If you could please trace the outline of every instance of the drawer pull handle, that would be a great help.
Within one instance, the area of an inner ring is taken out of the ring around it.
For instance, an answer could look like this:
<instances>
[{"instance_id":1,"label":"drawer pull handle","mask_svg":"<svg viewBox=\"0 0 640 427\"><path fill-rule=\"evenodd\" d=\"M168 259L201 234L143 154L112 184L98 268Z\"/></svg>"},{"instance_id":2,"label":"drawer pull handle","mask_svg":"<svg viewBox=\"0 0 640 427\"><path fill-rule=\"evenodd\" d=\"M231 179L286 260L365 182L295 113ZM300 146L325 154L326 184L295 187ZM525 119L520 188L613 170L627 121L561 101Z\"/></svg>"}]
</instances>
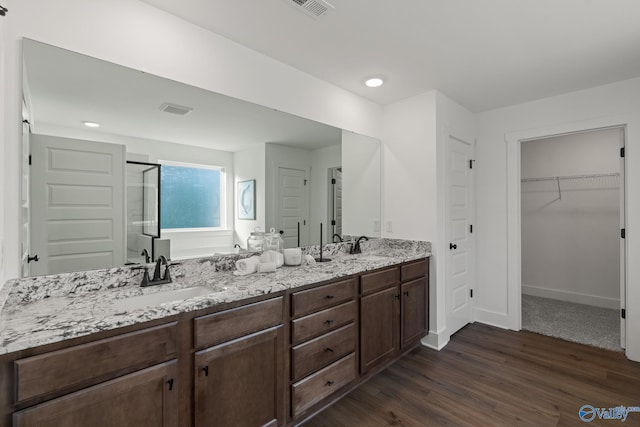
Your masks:
<instances>
[{"instance_id":1,"label":"drawer pull handle","mask_svg":"<svg viewBox=\"0 0 640 427\"><path fill-rule=\"evenodd\" d=\"M327 381L326 384L328 386L332 386L334 383L334 381Z\"/></svg>"},{"instance_id":2,"label":"drawer pull handle","mask_svg":"<svg viewBox=\"0 0 640 427\"><path fill-rule=\"evenodd\" d=\"M326 295L326 297L324 298L329 299L333 299L334 297L334 295Z\"/></svg>"},{"instance_id":3,"label":"drawer pull handle","mask_svg":"<svg viewBox=\"0 0 640 427\"><path fill-rule=\"evenodd\" d=\"M325 324L326 323L329 327L334 321L335 320L326 320Z\"/></svg>"},{"instance_id":4,"label":"drawer pull handle","mask_svg":"<svg viewBox=\"0 0 640 427\"><path fill-rule=\"evenodd\" d=\"M408 297L409 295L409 291L405 291L404 294L404 295Z\"/></svg>"},{"instance_id":5,"label":"drawer pull handle","mask_svg":"<svg viewBox=\"0 0 640 427\"><path fill-rule=\"evenodd\" d=\"M173 389L174 379L172 378L167 381L169 387L169 391L171 391Z\"/></svg>"},{"instance_id":6,"label":"drawer pull handle","mask_svg":"<svg viewBox=\"0 0 640 427\"><path fill-rule=\"evenodd\" d=\"M394 295L395 299L399 300L400 299L400 295L398 294L396 294Z\"/></svg>"},{"instance_id":7,"label":"drawer pull handle","mask_svg":"<svg viewBox=\"0 0 640 427\"><path fill-rule=\"evenodd\" d=\"M209 368L210 367L206 366L202 368L205 374L205 376L208 376L209 374Z\"/></svg>"},{"instance_id":8,"label":"drawer pull handle","mask_svg":"<svg viewBox=\"0 0 640 427\"><path fill-rule=\"evenodd\" d=\"M331 348L327 347L325 350L327 352L332 353L335 351Z\"/></svg>"}]
</instances>

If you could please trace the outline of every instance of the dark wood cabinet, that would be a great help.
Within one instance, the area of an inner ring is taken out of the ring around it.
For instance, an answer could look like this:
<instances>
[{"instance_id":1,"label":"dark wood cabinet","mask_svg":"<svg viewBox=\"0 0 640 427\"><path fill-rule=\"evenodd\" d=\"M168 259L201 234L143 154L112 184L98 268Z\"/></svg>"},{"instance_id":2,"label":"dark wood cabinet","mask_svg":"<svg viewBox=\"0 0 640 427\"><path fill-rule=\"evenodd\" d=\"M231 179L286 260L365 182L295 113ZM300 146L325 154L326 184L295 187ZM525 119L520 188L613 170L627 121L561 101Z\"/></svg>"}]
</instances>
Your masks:
<instances>
[{"instance_id":1,"label":"dark wood cabinet","mask_svg":"<svg viewBox=\"0 0 640 427\"><path fill-rule=\"evenodd\" d=\"M409 263L361 276L360 324L360 374L364 375L384 365L405 349L416 344L428 331L428 259Z\"/></svg>"},{"instance_id":2,"label":"dark wood cabinet","mask_svg":"<svg viewBox=\"0 0 640 427\"><path fill-rule=\"evenodd\" d=\"M0 356L0 425L58 427L94 426L101 427L173 427L178 425L250 427L296 425L348 393L361 382L395 360L418 343L428 329L428 259L421 259L317 284L173 316L77 339Z\"/></svg>"},{"instance_id":3,"label":"dark wood cabinet","mask_svg":"<svg viewBox=\"0 0 640 427\"><path fill-rule=\"evenodd\" d=\"M428 306L427 283L426 276L401 285L401 348L404 348L413 344L427 333Z\"/></svg>"},{"instance_id":4,"label":"dark wood cabinet","mask_svg":"<svg viewBox=\"0 0 640 427\"><path fill-rule=\"evenodd\" d=\"M371 368L392 358L398 349L399 339L399 289L396 286L362 297L360 306L361 314L360 354L360 370L362 374L368 372Z\"/></svg>"},{"instance_id":5,"label":"dark wood cabinet","mask_svg":"<svg viewBox=\"0 0 640 427\"><path fill-rule=\"evenodd\" d=\"M117 378L14 413L13 420L14 427L27 427L31 426L48 427L72 427L81 426L104 427L178 427L178 393L176 389L176 361L170 361Z\"/></svg>"},{"instance_id":6,"label":"dark wood cabinet","mask_svg":"<svg viewBox=\"0 0 640 427\"><path fill-rule=\"evenodd\" d=\"M275 426L284 424L281 401L284 394L283 373L283 326L277 326L200 351L195 354L195 427L206 427L214 425L240 427Z\"/></svg>"}]
</instances>

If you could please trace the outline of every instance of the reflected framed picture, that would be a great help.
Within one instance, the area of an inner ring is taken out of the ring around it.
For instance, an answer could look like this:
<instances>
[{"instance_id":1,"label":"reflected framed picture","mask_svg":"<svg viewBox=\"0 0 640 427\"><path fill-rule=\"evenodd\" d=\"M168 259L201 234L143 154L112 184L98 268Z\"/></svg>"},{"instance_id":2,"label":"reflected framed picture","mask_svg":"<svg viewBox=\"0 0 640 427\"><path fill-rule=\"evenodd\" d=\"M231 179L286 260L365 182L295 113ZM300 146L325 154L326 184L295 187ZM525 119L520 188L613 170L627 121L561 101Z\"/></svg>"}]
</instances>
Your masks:
<instances>
[{"instance_id":1,"label":"reflected framed picture","mask_svg":"<svg viewBox=\"0 0 640 427\"><path fill-rule=\"evenodd\" d=\"M243 220L256 220L256 208L255 206L256 192L255 186L256 180L238 181L237 188L237 205L238 219Z\"/></svg>"}]
</instances>

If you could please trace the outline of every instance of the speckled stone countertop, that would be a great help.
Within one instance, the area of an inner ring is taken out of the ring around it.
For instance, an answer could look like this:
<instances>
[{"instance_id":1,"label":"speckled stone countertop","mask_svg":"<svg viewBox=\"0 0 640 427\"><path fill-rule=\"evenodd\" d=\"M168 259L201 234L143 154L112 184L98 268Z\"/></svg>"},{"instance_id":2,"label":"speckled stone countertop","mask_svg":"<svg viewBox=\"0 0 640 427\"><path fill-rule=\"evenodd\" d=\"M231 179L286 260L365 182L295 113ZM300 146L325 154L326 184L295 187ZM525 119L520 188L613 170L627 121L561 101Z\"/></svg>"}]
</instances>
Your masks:
<instances>
[{"instance_id":1,"label":"speckled stone countertop","mask_svg":"<svg viewBox=\"0 0 640 427\"><path fill-rule=\"evenodd\" d=\"M242 255L193 259L169 266L174 283L141 288L142 270L127 267L9 280L0 290L0 355L73 338L210 307L351 275L429 256L431 248L429 242L387 239L373 239L362 243L362 255L349 255L345 243L325 245L324 256L332 258L331 262L293 267L284 266L271 273L256 273L244 276L234 275L235 263ZM198 286L203 287L204 295L145 306L144 296ZM123 307L122 302L132 297L138 297L132 308ZM319 249L315 247L304 248L303 252L317 257Z\"/></svg>"}]
</instances>

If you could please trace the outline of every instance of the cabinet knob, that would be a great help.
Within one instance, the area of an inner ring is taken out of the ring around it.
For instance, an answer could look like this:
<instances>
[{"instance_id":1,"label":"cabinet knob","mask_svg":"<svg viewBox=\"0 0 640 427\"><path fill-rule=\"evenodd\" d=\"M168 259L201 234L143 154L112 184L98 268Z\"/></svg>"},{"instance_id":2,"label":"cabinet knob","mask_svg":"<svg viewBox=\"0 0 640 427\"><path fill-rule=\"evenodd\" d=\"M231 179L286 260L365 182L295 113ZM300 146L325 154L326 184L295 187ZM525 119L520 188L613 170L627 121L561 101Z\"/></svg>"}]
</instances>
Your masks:
<instances>
[{"instance_id":1,"label":"cabinet knob","mask_svg":"<svg viewBox=\"0 0 640 427\"><path fill-rule=\"evenodd\" d=\"M171 391L173 389L174 379L172 378L167 381L169 387L169 391Z\"/></svg>"},{"instance_id":2,"label":"cabinet knob","mask_svg":"<svg viewBox=\"0 0 640 427\"><path fill-rule=\"evenodd\" d=\"M334 321L335 320L326 320L325 324L326 323L329 327Z\"/></svg>"},{"instance_id":3,"label":"cabinet knob","mask_svg":"<svg viewBox=\"0 0 640 427\"><path fill-rule=\"evenodd\" d=\"M205 376L208 376L209 372L209 368L210 367L206 366L202 368L205 374Z\"/></svg>"},{"instance_id":4,"label":"cabinet knob","mask_svg":"<svg viewBox=\"0 0 640 427\"><path fill-rule=\"evenodd\" d=\"M398 294L396 294L394 295L395 299L399 300L400 299L400 295Z\"/></svg>"},{"instance_id":5,"label":"cabinet knob","mask_svg":"<svg viewBox=\"0 0 640 427\"><path fill-rule=\"evenodd\" d=\"M404 294L404 295L408 297L409 295L409 291L405 291Z\"/></svg>"},{"instance_id":6,"label":"cabinet knob","mask_svg":"<svg viewBox=\"0 0 640 427\"><path fill-rule=\"evenodd\" d=\"M332 295L326 295L325 298L328 299L332 299L335 297Z\"/></svg>"},{"instance_id":7,"label":"cabinet knob","mask_svg":"<svg viewBox=\"0 0 640 427\"><path fill-rule=\"evenodd\" d=\"M328 347L324 350L329 353L333 353L335 351L331 348Z\"/></svg>"},{"instance_id":8,"label":"cabinet knob","mask_svg":"<svg viewBox=\"0 0 640 427\"><path fill-rule=\"evenodd\" d=\"M454 250L457 249L457 244L450 243L450 250Z\"/></svg>"},{"instance_id":9,"label":"cabinet knob","mask_svg":"<svg viewBox=\"0 0 640 427\"><path fill-rule=\"evenodd\" d=\"M330 381L332 380L326 382L327 387L328 386L332 386L334 383L334 381Z\"/></svg>"}]
</instances>

